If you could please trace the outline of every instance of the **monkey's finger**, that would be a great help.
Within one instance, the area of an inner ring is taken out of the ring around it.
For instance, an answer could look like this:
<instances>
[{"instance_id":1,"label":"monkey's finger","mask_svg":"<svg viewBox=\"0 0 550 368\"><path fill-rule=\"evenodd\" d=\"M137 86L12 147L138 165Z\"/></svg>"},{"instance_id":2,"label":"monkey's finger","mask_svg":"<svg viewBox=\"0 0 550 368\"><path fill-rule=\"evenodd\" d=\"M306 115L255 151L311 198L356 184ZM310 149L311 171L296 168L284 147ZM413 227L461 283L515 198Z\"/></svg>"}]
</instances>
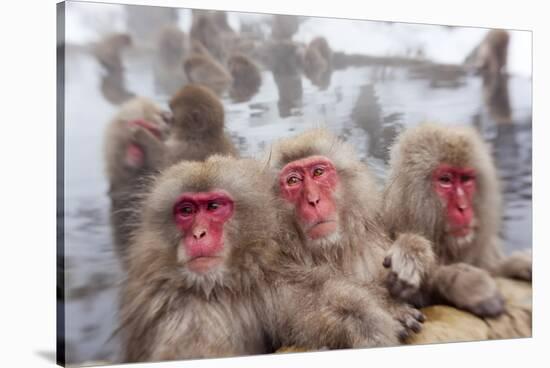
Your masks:
<instances>
[{"instance_id":1,"label":"monkey's finger","mask_svg":"<svg viewBox=\"0 0 550 368\"><path fill-rule=\"evenodd\" d=\"M401 342L404 342L410 335L409 329L403 328L401 329L400 329L398 333L398 337ZM403 327L405 327L404 325Z\"/></svg>"},{"instance_id":2,"label":"monkey's finger","mask_svg":"<svg viewBox=\"0 0 550 368\"><path fill-rule=\"evenodd\" d=\"M397 275L395 272L391 272L388 276L386 280L386 284L387 286L390 290L391 292L391 289L396 282L397 280Z\"/></svg>"},{"instance_id":3,"label":"monkey's finger","mask_svg":"<svg viewBox=\"0 0 550 368\"><path fill-rule=\"evenodd\" d=\"M417 320L412 317L408 317L405 323L406 327L416 333L420 332L422 328L422 326Z\"/></svg>"},{"instance_id":4,"label":"monkey's finger","mask_svg":"<svg viewBox=\"0 0 550 368\"><path fill-rule=\"evenodd\" d=\"M415 316L414 316L416 320L422 323L426 321L426 316L419 310L415 310L414 313Z\"/></svg>"}]
</instances>

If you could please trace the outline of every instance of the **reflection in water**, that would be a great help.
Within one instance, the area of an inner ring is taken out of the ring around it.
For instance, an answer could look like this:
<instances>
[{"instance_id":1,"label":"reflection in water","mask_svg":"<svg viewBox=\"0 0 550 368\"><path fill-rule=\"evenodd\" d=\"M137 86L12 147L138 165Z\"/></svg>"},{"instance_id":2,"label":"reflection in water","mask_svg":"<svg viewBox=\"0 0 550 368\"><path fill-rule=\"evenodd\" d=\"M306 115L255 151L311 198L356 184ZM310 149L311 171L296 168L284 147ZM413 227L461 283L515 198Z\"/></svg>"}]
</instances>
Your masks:
<instances>
[{"instance_id":1,"label":"reflection in water","mask_svg":"<svg viewBox=\"0 0 550 368\"><path fill-rule=\"evenodd\" d=\"M401 129L401 125L393 123L400 118L400 113L394 113L382 119L382 109L373 84L369 84L361 87L360 94L352 111L351 117L358 126L366 131L368 140L367 146L369 155L373 157L382 159L384 163L388 163L389 157L389 147Z\"/></svg>"},{"instance_id":2,"label":"reflection in water","mask_svg":"<svg viewBox=\"0 0 550 368\"><path fill-rule=\"evenodd\" d=\"M531 83L530 79L513 76L496 80L486 80L455 68L393 58L373 58L334 51L330 82L322 88L303 76L304 46L288 40L295 32L290 28L286 35L280 30L272 37L287 39L266 41L245 54L262 67L260 89L245 102L234 103L226 93L222 94L228 132L243 156L254 156L269 148L272 141L319 125L325 126L354 145L362 159L367 161L377 175L384 177L388 156L388 147L400 130L427 120L452 124L469 123L477 127L491 145L501 179L505 205L503 235L507 251L531 246ZM112 335L117 323L117 302L118 284L123 277L113 245L109 223L109 204L102 152L104 129L118 108L116 104L134 94L151 97L165 108L172 91L180 82L169 72L164 78L158 75L160 62L155 55L157 35L148 34L144 40L150 40L149 48L135 46L131 52L117 53L111 67L85 50L75 48L67 52L65 74L65 224L65 259L57 261L65 266L65 297L65 332L68 363L102 360L116 361L119 349L117 337ZM133 24L129 32L138 45L147 42L135 38L144 31L137 20L151 17L131 11L128 22ZM156 29L177 19L177 15L159 10L163 15L155 21ZM260 27L247 26L257 41L271 36ZM191 44L173 43L174 55L183 50L184 59ZM177 64L181 56L175 56L165 64ZM148 10L165 8L143 7Z\"/></svg>"},{"instance_id":3,"label":"reflection in water","mask_svg":"<svg viewBox=\"0 0 550 368\"><path fill-rule=\"evenodd\" d=\"M298 46L290 41L281 41L279 42L274 42L271 46L272 73L278 90L279 99L278 103L279 115L284 118L293 114L293 109L301 107L303 90L302 86L301 63Z\"/></svg>"},{"instance_id":4,"label":"reflection in water","mask_svg":"<svg viewBox=\"0 0 550 368\"><path fill-rule=\"evenodd\" d=\"M508 90L508 76L504 75L499 75L493 76L484 72L482 76L483 82L483 90L484 100L493 121L498 124L508 124L512 123L511 109Z\"/></svg>"},{"instance_id":5,"label":"reflection in water","mask_svg":"<svg viewBox=\"0 0 550 368\"><path fill-rule=\"evenodd\" d=\"M110 102L115 105L119 105L130 99L136 95L126 89L124 77L124 72L121 70L113 70L104 75L101 79L101 84L100 88L102 93L106 100Z\"/></svg>"}]
</instances>

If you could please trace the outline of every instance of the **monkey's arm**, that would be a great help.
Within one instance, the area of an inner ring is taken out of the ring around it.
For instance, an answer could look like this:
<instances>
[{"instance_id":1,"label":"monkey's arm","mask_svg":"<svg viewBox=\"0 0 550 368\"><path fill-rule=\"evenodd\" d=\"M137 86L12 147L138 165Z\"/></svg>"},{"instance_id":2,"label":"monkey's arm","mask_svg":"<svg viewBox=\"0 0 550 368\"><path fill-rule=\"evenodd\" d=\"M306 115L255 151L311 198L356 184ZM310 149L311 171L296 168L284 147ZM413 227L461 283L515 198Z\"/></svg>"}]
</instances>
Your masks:
<instances>
[{"instance_id":1,"label":"monkey's arm","mask_svg":"<svg viewBox=\"0 0 550 368\"><path fill-rule=\"evenodd\" d=\"M410 233L403 233L399 235L386 254L383 264L390 272L387 278L387 286L390 293L393 297L409 302L414 303L418 298L418 294L423 286L427 282L428 275L432 273L435 266L435 255L433 251L431 242L422 236Z\"/></svg>"},{"instance_id":2,"label":"monkey's arm","mask_svg":"<svg viewBox=\"0 0 550 368\"><path fill-rule=\"evenodd\" d=\"M494 275L499 276L519 279L527 281L532 281L532 253L529 251L519 251L513 253L509 256L504 258L498 262L496 266L491 270Z\"/></svg>"},{"instance_id":3,"label":"monkey's arm","mask_svg":"<svg viewBox=\"0 0 550 368\"><path fill-rule=\"evenodd\" d=\"M332 348L347 348L385 346L397 345L410 334L411 329L420 330L420 323L424 318L419 311L404 304L397 306L392 304L391 308L381 301L377 291L343 278L331 277L319 287L313 289L299 285L287 288L284 293L279 294L280 312L283 317L278 325L284 331L280 331L283 345L294 345L308 349Z\"/></svg>"},{"instance_id":4,"label":"monkey's arm","mask_svg":"<svg viewBox=\"0 0 550 368\"><path fill-rule=\"evenodd\" d=\"M493 275L498 277L513 278L527 281L531 281L532 277L532 252L527 250L513 252L510 256L505 256L501 250L500 241L497 237L493 237L490 242L483 252L475 257L474 264L489 271Z\"/></svg>"},{"instance_id":5,"label":"monkey's arm","mask_svg":"<svg viewBox=\"0 0 550 368\"><path fill-rule=\"evenodd\" d=\"M442 300L454 306L471 312L481 317L494 317L503 313L505 309L504 301L498 289L495 281L488 271L465 263L455 263L448 265L440 265L436 267L430 278L428 288L432 298L436 301Z\"/></svg>"}]
</instances>

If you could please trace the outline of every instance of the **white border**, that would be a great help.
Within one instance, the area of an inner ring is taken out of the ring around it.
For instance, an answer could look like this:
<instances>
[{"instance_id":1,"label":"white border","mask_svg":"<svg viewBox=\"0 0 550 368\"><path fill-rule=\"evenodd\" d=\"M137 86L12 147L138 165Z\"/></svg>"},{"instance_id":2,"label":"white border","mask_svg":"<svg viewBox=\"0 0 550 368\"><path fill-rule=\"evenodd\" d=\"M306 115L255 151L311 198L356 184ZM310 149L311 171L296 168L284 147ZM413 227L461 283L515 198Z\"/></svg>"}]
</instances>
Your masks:
<instances>
[{"instance_id":1,"label":"white border","mask_svg":"<svg viewBox=\"0 0 550 368\"><path fill-rule=\"evenodd\" d=\"M3 3L0 25L2 110L8 113L2 115L3 140L0 145L2 161L1 192L2 234L1 271L2 289L0 330L2 335L0 360L8 367L30 367L53 366L44 353L55 351L55 57L55 0L15 1ZM549 194L548 166L549 144L545 141L549 136L549 92L546 83L550 82L548 15L544 1L515 1L510 4L503 1L462 0L458 1L426 0L376 1L339 0L335 2L284 0L253 1L249 0L141 1L119 1L119 3L146 4L231 10L356 18L456 25L497 27L534 30L534 52L534 160L533 164L535 293L534 338L491 342L446 344L434 346L408 347L224 359L142 365L148 367L295 367L387 366L460 367L466 366L517 367L530 366L539 361L547 362L550 321L546 313L550 308L546 289L549 278L548 236L544 232L548 225Z\"/></svg>"}]
</instances>

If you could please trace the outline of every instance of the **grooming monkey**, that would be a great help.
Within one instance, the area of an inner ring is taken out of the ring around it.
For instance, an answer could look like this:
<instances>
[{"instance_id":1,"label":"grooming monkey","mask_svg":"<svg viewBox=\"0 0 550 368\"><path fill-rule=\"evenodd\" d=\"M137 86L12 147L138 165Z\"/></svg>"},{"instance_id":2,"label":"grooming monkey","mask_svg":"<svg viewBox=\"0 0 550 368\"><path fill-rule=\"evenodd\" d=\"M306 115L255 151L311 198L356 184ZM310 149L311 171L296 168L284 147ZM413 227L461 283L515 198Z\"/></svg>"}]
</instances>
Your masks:
<instances>
[{"instance_id":1,"label":"grooming monkey","mask_svg":"<svg viewBox=\"0 0 550 368\"><path fill-rule=\"evenodd\" d=\"M114 240L117 252L123 261L125 258L125 254L133 224L133 213L132 209L135 196L142 192L143 178L154 173L162 167L165 155L162 141L166 138L169 127L170 115L151 100L141 97L136 97L122 105L118 112L109 124L106 131L104 148L106 165L106 171L109 183L109 195L111 199L111 221L114 232Z\"/></svg>"},{"instance_id":2,"label":"grooming monkey","mask_svg":"<svg viewBox=\"0 0 550 368\"><path fill-rule=\"evenodd\" d=\"M436 259L429 271L417 269L417 265L408 259L416 250L403 248L397 253L387 255L384 265L392 268L392 293L419 306L441 302L445 302L483 317L499 316L506 308L492 275L531 280L532 265L530 253L517 253L505 258L501 249L499 236L501 209L501 198L496 170L488 150L481 138L472 128L425 124L405 131L391 149L390 171L385 192L382 212L387 228L394 239L415 234L426 238L431 242Z\"/></svg>"},{"instance_id":3,"label":"grooming monkey","mask_svg":"<svg viewBox=\"0 0 550 368\"><path fill-rule=\"evenodd\" d=\"M281 345L301 344L313 348L363 347L398 344L398 333L403 333L404 327L388 313L373 314L371 309L378 306L362 285L357 285L345 278L334 275L328 268L303 270L284 263L280 246L273 241L279 228L278 212L271 188L271 178L257 161L213 156L204 162L182 162L165 170L156 179L139 212L140 218L129 249L127 278L122 288L119 331L123 338L124 362L230 356L271 352ZM294 281L289 283L283 274Z\"/></svg>"},{"instance_id":4,"label":"grooming monkey","mask_svg":"<svg viewBox=\"0 0 550 368\"><path fill-rule=\"evenodd\" d=\"M388 312L410 331L419 331L424 317L419 311L409 309L402 303L392 299L384 285L387 272L381 263L392 242L385 234L377 216L380 204L376 184L367 167L360 162L352 147L324 130L312 130L291 138L282 139L275 143L271 152L270 163L275 175L274 191L281 202L282 224L284 231L280 232L279 242L288 261L306 269L318 267L329 267L335 275L350 276L373 293L372 299L380 301L381 309L371 308L372 321ZM391 249L399 249L403 246L414 246L418 252L410 257L417 263L420 270L428 269L433 256L429 243L421 237L414 235L401 237Z\"/></svg>"}]
</instances>

